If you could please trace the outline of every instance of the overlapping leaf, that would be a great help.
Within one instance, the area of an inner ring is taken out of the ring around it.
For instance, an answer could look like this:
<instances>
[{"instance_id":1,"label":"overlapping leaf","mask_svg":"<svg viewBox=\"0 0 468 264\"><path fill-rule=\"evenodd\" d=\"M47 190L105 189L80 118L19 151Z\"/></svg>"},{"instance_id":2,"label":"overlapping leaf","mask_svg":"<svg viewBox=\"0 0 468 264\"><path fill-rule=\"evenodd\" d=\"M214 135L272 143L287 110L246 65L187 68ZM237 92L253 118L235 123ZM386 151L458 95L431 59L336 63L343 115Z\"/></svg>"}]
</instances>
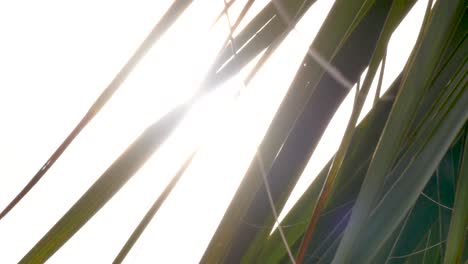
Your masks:
<instances>
[{"instance_id":1,"label":"overlapping leaf","mask_svg":"<svg viewBox=\"0 0 468 264\"><path fill-rule=\"evenodd\" d=\"M357 128L348 135L349 146L343 145L342 163L338 165L332 190L317 218L316 229L308 247L304 247L305 262L312 263L396 263L429 261L452 263L466 260L468 253L465 235L467 218L466 195L467 147L462 151L468 116L467 57L467 29L466 0L438 1L431 14L428 26L423 33L403 74ZM85 224L132 176L173 130L200 95L211 90L237 72L265 48L271 53L315 0L278 1L291 21L283 20L273 2L268 4L232 42L232 46L224 47L205 79L204 87L189 102L176 108L144 132L112 165L21 261L21 263L43 263ZM281 209L335 110L348 92L311 57L306 56L259 149L267 174L276 208ZM288 263L285 249L277 232L268 235L275 220L269 208L260 168L253 162L202 259L202 263ZM404 10L389 23L393 25L384 34L391 33L413 1L337 0L311 47L344 74L350 81L355 82L371 57L391 4ZM283 222L287 241L294 251L300 250L301 239L332 163L330 161ZM123 71L98 100L88 114L40 172L12 206L36 183L90 119L98 112L130 71L132 67ZM154 41L192 1L175 1L152 40ZM137 229L116 261L121 261L159 206L160 200ZM388 41L388 36L379 44L371 64L371 72L376 70ZM372 80L371 73L364 84L363 100ZM129 65L134 65L143 54L144 50ZM250 0L244 10L249 9Z\"/></svg>"},{"instance_id":2,"label":"overlapping leaf","mask_svg":"<svg viewBox=\"0 0 468 264\"><path fill-rule=\"evenodd\" d=\"M278 209L282 208L317 144L333 114L349 91L345 89L328 74L321 79L315 91L289 133L268 174L272 196ZM332 62L341 71L351 80L355 81L368 63L378 35L378 30L383 22L386 9L379 6L374 8L352 35ZM265 186L262 185L256 194L249 209L243 218L244 222L238 231L237 238L242 238L244 242L233 246L231 253L232 257L242 255L246 248L249 236L253 237L259 231L246 223L252 223L267 226L272 226L273 222L265 222L267 216L271 214L266 197ZM370 39L364 46L360 40L365 34ZM309 70L302 66L298 73L302 75ZM306 84L297 84L292 89ZM308 120L316 120L312 125ZM267 234L261 232L265 240ZM249 254L253 254L253 245ZM375 34L371 38L369 34Z\"/></svg>"},{"instance_id":3,"label":"overlapping leaf","mask_svg":"<svg viewBox=\"0 0 468 264\"><path fill-rule=\"evenodd\" d=\"M368 218L377 195L381 192L386 175L395 161L399 148L413 118L413 114L417 108L417 100L422 97L431 79L431 75L435 70L438 61L451 31L462 16L464 9L464 1L443 1L437 3L423 42L409 68L394 106L368 170L362 189L358 197L349 223L334 259L333 263L342 263L357 260L363 260L359 257L352 257L357 255L353 248L358 245L355 240L365 227L369 231ZM463 113L459 113L454 110L453 115L452 134L456 125L464 125ZM392 212L394 221L391 226L392 230L409 208L401 206L406 210L398 214ZM436 169L426 165L424 169L429 175L433 172L426 169ZM415 198L409 197L405 200L412 205ZM432 138L426 145L431 146L437 141ZM378 231L383 235L390 235L385 229ZM439 162L434 152L432 157L436 159L431 162ZM440 148L439 152L445 153L446 149ZM463 103L464 98L461 97L459 103ZM409 190L415 193L417 189ZM373 236L377 238L383 239L383 237ZM384 207L388 210L392 207ZM383 222L378 222L383 226Z\"/></svg>"}]
</instances>

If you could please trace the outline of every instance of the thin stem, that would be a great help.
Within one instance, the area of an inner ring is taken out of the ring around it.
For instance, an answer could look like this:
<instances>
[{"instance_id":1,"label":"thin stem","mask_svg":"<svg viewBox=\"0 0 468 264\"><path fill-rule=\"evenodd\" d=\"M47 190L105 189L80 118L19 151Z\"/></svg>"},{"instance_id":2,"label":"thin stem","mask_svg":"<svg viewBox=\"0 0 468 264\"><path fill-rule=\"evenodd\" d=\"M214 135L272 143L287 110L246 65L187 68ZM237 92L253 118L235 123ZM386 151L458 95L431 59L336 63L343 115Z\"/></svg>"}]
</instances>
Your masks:
<instances>
[{"instance_id":1,"label":"thin stem","mask_svg":"<svg viewBox=\"0 0 468 264\"><path fill-rule=\"evenodd\" d=\"M400 259L405 258L416 255L438 246L446 242L446 240L444 240L437 243L420 250L416 251L413 252L405 255L397 256L393 256L388 259Z\"/></svg>"},{"instance_id":2,"label":"thin stem","mask_svg":"<svg viewBox=\"0 0 468 264\"><path fill-rule=\"evenodd\" d=\"M161 206L165 201L175 186L191 163L193 159L198 151L198 147L187 159L183 164L176 174L162 192L145 215L131 235L115 259L114 258L113 264L122 263L125 258L146 228L155 215L158 211Z\"/></svg>"},{"instance_id":3,"label":"thin stem","mask_svg":"<svg viewBox=\"0 0 468 264\"><path fill-rule=\"evenodd\" d=\"M381 90L383 79L385 68L386 63L387 49L385 49L382 60L379 76L378 82L374 98L373 104L375 107L375 105L378 101L380 97Z\"/></svg>"},{"instance_id":4,"label":"thin stem","mask_svg":"<svg viewBox=\"0 0 468 264\"><path fill-rule=\"evenodd\" d=\"M280 233L281 238L286 249L290 259L293 264L296 264L296 262L293 255L283 231L283 229L278 219L278 214L275 207L271 192L268 181L266 177L266 173L264 169L263 160L262 162L260 151L259 153L258 151L256 156L258 161L262 176L268 196L269 201L275 220L275 221L278 226L278 230Z\"/></svg>"},{"instance_id":5,"label":"thin stem","mask_svg":"<svg viewBox=\"0 0 468 264\"><path fill-rule=\"evenodd\" d=\"M409 212L406 217L402 227L401 228L396 239L395 240L393 244L389 254L385 262L385 264L389 263L390 257L393 253L395 249L396 245L397 245L401 235L403 232L405 228L409 218L414 208L415 207L411 208Z\"/></svg>"},{"instance_id":6,"label":"thin stem","mask_svg":"<svg viewBox=\"0 0 468 264\"><path fill-rule=\"evenodd\" d=\"M429 196L423 192L421 192L422 197L423 196L432 202L438 205L439 207L444 208L448 210L453 211L453 209L447 206L440 203L433 199Z\"/></svg>"},{"instance_id":7,"label":"thin stem","mask_svg":"<svg viewBox=\"0 0 468 264\"><path fill-rule=\"evenodd\" d=\"M352 82L347 79L338 69L331 64L318 53L313 47L309 46L307 53L313 59L331 76L338 82L346 88L346 89L351 90L353 86ZM295 31L302 40L304 39L300 33L293 24L291 19L280 2L277 0L273 0L272 2L278 12L281 19L291 28Z\"/></svg>"},{"instance_id":8,"label":"thin stem","mask_svg":"<svg viewBox=\"0 0 468 264\"><path fill-rule=\"evenodd\" d=\"M430 241L431 235L431 230L430 228L426 243L426 249L428 246ZM425 263L425 259L427 251L424 251L423 260L423 264Z\"/></svg>"}]
</instances>

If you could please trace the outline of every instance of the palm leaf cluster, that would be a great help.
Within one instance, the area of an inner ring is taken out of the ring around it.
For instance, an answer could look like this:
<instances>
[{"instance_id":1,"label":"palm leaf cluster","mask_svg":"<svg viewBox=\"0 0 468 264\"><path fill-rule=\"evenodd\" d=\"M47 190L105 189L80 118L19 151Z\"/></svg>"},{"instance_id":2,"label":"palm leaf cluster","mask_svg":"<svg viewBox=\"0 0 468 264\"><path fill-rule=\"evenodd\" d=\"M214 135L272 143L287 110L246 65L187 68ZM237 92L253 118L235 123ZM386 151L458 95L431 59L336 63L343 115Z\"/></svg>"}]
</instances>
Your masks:
<instances>
[{"instance_id":1,"label":"palm leaf cluster","mask_svg":"<svg viewBox=\"0 0 468 264\"><path fill-rule=\"evenodd\" d=\"M406 65L390 87L381 87L388 43L393 32L417 0L374 1L370 0L336 0L310 47L264 137L238 189L202 258L201 263L463 263L468 260L467 226L468 222L468 111L467 63L468 2L464 0L449 0L429 1L417 42ZM197 93L185 103L178 106L144 131L22 259L20 263L41 263L46 261L112 198L169 136L200 97L211 92L237 73L248 63L260 54L260 58L251 73L252 77L277 48L306 12L319 0L272 0L236 35L231 35L255 1L248 0L237 19L233 21L231 34L206 75ZM193 1L176 0L140 47L101 95L70 135L23 190L0 215L1 220L46 173L74 139L107 102L146 52ZM337 108L351 91L355 91L353 109L339 149L278 227L270 234L271 229L278 221L278 217ZM115 259L116 264L122 262L195 155L196 151L186 161L143 219ZM374 106L362 122L358 122L365 100L374 97ZM368 93L374 78L379 81L376 95ZM362 81L359 77L367 67L367 74ZM382 88L388 88L383 96L378 96ZM358 90L351 89L353 83L358 83ZM226 10L235 1L226 3Z\"/></svg>"}]
</instances>

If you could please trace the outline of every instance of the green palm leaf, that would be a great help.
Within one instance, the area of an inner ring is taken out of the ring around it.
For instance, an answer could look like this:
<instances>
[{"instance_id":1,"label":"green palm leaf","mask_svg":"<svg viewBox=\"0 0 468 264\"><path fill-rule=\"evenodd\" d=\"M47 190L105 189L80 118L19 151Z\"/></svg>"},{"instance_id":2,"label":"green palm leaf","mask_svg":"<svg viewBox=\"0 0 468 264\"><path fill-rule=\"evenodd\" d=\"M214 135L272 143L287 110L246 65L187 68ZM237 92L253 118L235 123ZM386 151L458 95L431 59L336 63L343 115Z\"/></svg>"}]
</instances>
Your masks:
<instances>
[{"instance_id":1,"label":"green palm leaf","mask_svg":"<svg viewBox=\"0 0 468 264\"><path fill-rule=\"evenodd\" d=\"M382 190L382 186L386 175L389 171L390 167L395 160L398 149L411 121L413 113L417 106L417 102L422 96L430 79L431 73L435 70L436 64L443 50L443 46L447 39L453 27L463 15L464 7L463 1L452 1L450 2L437 2L431 21L426 32L425 40L422 44L410 67L404 80L397 100L393 108L385 129L368 170L367 175L372 175L365 178L363 185L363 190L359 195L349 223L334 259L334 263L339 263L348 262L351 257L351 251L355 244L355 238L363 229L371 210L377 194ZM464 124L463 116L459 116L461 124Z\"/></svg>"},{"instance_id":2,"label":"green palm leaf","mask_svg":"<svg viewBox=\"0 0 468 264\"><path fill-rule=\"evenodd\" d=\"M282 208L320 138L333 114L348 92L327 73L318 84L315 92L308 102L292 128L281 149L278 153L268 174L272 195L278 208ZM334 65L348 76L351 80L355 80L367 64L378 34L377 28L383 21L381 14L386 10L379 6L373 9L370 16L357 28L355 33L350 36L349 41L346 43L333 61ZM266 197L266 191L264 186L260 186L247 212L243 217L244 222L270 226L274 223L264 223L265 218L271 214ZM238 257L242 255L248 244L244 242L250 240L259 231L245 223L240 224L235 240L243 242L233 245L227 258L235 262ZM361 45L360 39L365 35L369 35L371 31L374 35L365 45ZM301 67L296 76L306 76L311 70L307 67ZM303 82L297 82L289 89L299 89L310 80L304 78ZM306 120L316 120L315 126L308 124ZM304 64L310 63L310 57L304 57ZM309 135L306 139L300 136L305 134Z\"/></svg>"},{"instance_id":3,"label":"green palm leaf","mask_svg":"<svg viewBox=\"0 0 468 264\"><path fill-rule=\"evenodd\" d=\"M467 229L468 225L468 55L468 2L464 0L437 1L433 7L429 0L419 38L406 65L383 96L379 97L386 71L382 65L376 95L368 95L380 63L398 54L386 53L390 37L417 0L378 1L374 0L336 0L300 65L257 151L258 160L252 160L244 177L202 257L200 263L294 263L294 254L298 263L462 263L468 261ZM224 2L224 7L213 26L227 16L230 32L211 65L194 95L150 126L132 143L39 241L25 254L19 263L44 263L87 223L133 176L179 125L195 103L234 77L255 57L261 57L242 83L246 86L273 54L317 0L272 0L234 37L233 33L257 1L246 0L235 18L229 13L239 2L232 0ZM32 189L80 132L105 105L147 51L171 26L193 1L173 1L169 9L127 64L104 91L77 126L31 181L0 214L0 220ZM276 211L282 210L337 109L357 81L358 87L350 120L338 150L286 216L280 226L270 234L272 228L278 221ZM130 251L191 162L193 154L185 162L137 226L119 252L115 252L115 263L121 263ZM362 122L357 122L365 102L374 98L374 105ZM368 70L361 87L359 78L367 66ZM262 102L266 96L257 102L260 109Z\"/></svg>"},{"instance_id":4,"label":"green palm leaf","mask_svg":"<svg viewBox=\"0 0 468 264\"><path fill-rule=\"evenodd\" d=\"M298 73L276 115L262 143L259 148L266 171L269 171L279 150L299 115L303 110L311 94L315 91L324 71L322 67L308 55L303 61L306 66ZM259 169L256 163L252 163L242 183L211 242L202 260L205 263L218 262L229 254L234 234L239 233L238 227L242 224L241 220L247 211L262 183ZM346 34L349 34L350 26L356 18L349 10L360 10L363 1L337 1L333 7L312 45L313 49L317 50L322 57L328 60L334 58L347 38ZM343 19L343 23L333 23L338 18ZM347 56L359 54L349 52ZM239 254L233 252L237 259ZM345 59L348 63L353 60ZM334 102L335 108L339 103ZM333 112L332 107L329 113Z\"/></svg>"},{"instance_id":5,"label":"green palm leaf","mask_svg":"<svg viewBox=\"0 0 468 264\"><path fill-rule=\"evenodd\" d=\"M456 263L461 261L465 240L465 236L468 225L468 207L467 203L468 199L468 137L465 136L463 159L461 163L461 168L459 174L453 215L451 219L450 227L448 235L444 263Z\"/></svg>"},{"instance_id":6,"label":"green palm leaf","mask_svg":"<svg viewBox=\"0 0 468 264\"><path fill-rule=\"evenodd\" d=\"M182 105L173 110L154 125L148 128L103 174L73 206L69 210L23 258L19 263L43 263L51 256L72 236L115 194L144 163L161 143L167 138L189 108L189 105Z\"/></svg>"}]
</instances>

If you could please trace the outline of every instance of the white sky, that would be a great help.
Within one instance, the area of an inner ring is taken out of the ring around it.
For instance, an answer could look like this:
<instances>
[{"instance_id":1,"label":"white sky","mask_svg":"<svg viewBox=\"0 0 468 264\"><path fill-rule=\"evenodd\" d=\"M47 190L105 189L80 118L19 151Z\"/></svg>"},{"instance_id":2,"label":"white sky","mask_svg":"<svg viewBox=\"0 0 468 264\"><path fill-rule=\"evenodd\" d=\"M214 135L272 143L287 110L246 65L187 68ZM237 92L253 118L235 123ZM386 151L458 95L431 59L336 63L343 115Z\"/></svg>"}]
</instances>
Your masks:
<instances>
[{"instance_id":1,"label":"white sky","mask_svg":"<svg viewBox=\"0 0 468 264\"><path fill-rule=\"evenodd\" d=\"M319 0L306 14L297 27L299 34L292 32L238 100L233 100L230 91L221 92L201 102L168 141L122 189L117 195L50 259L48 263L107 263L111 262L148 208L173 175L182 161L198 143L203 142L200 153L126 259L126 263L146 263L150 260L165 263L195 263L201 257L253 156L310 43L332 4L332 0ZM49 0L40 2L30 1L0 1L0 118L2 125L0 136L0 208L4 208L38 170L75 125L173 1L113 1L107 0L70 2ZM0 255L0 263L16 263L51 227L145 128L190 95L228 33L225 18L209 33L208 28L223 7L223 0L195 2L167 34L153 48L108 104L79 136L40 182L11 213L0 222L0 248L4 249ZM427 1L419 1L405 21L405 32L400 30L392 36L383 85L386 89L406 61L416 38ZM338 111L309 163L293 196L297 198L337 149L352 102L348 97ZM249 71L245 70L225 86L234 90L242 87L240 80ZM253 17L268 1L257 1L246 19ZM245 1L237 0L231 15L236 17Z\"/></svg>"}]
</instances>

